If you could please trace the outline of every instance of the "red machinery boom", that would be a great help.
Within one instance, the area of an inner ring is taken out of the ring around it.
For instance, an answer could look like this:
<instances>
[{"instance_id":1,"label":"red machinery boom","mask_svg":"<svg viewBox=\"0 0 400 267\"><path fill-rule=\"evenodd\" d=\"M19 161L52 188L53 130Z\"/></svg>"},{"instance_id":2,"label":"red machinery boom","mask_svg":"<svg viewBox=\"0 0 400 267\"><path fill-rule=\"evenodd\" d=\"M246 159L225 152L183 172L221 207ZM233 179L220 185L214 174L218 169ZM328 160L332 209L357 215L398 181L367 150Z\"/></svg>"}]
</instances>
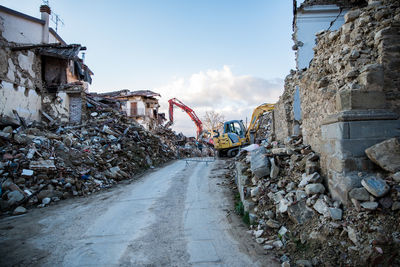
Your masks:
<instances>
[{"instance_id":1,"label":"red machinery boom","mask_svg":"<svg viewBox=\"0 0 400 267\"><path fill-rule=\"evenodd\" d=\"M173 122L173 105L176 105L187 113L196 125L197 129L197 136L198 138L202 131L202 123L193 110L184 104L179 100L175 98L171 98L173 99L168 100L169 104L169 118L170 122L168 123L172 124Z\"/></svg>"}]
</instances>

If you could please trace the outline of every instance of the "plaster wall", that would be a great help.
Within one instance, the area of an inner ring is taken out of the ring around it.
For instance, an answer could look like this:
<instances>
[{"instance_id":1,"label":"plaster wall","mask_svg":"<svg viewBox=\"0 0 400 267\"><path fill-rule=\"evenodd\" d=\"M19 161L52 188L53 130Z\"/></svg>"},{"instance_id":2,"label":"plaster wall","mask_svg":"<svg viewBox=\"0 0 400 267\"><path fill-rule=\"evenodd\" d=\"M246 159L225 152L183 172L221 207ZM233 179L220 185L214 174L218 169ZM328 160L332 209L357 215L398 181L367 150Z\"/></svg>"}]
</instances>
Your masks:
<instances>
[{"instance_id":1,"label":"plaster wall","mask_svg":"<svg viewBox=\"0 0 400 267\"><path fill-rule=\"evenodd\" d=\"M41 41L42 36L43 24L31 21L0 11L0 17L3 22L4 28L3 37L9 42L21 43L26 44L40 44L42 40Z\"/></svg>"},{"instance_id":2,"label":"plaster wall","mask_svg":"<svg viewBox=\"0 0 400 267\"><path fill-rule=\"evenodd\" d=\"M303 43L304 44L298 46L296 64L297 62L297 69L307 68L314 55L314 52L316 33L322 30L326 30L330 27L330 30L337 30L344 22L344 17L345 11L340 12L340 8L335 5L314 5L316 6L307 7L297 13L296 20L296 24L295 39ZM331 27L330 25L334 21Z\"/></svg>"},{"instance_id":3,"label":"plaster wall","mask_svg":"<svg viewBox=\"0 0 400 267\"><path fill-rule=\"evenodd\" d=\"M41 109L41 96L37 94L35 90L30 89L19 86L15 86L11 82L2 81L0 84L0 115L6 115L4 116L14 117L13 110L16 110L20 116L25 118L27 120L31 121L35 120L39 122L40 118L39 110Z\"/></svg>"}]
</instances>

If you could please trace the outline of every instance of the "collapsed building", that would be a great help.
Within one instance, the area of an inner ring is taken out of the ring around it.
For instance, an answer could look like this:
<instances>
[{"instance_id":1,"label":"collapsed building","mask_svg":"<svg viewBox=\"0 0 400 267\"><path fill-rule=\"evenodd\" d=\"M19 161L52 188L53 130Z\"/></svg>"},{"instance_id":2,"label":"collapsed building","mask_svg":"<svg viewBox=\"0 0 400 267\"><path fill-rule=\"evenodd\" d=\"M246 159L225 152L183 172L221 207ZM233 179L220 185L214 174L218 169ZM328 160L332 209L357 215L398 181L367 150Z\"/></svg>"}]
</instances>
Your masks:
<instances>
[{"instance_id":1,"label":"collapsed building","mask_svg":"<svg viewBox=\"0 0 400 267\"><path fill-rule=\"evenodd\" d=\"M30 121L39 121L43 119L50 123L55 121L79 123L84 119L85 109L85 95L88 89L93 73L78 56L79 52L87 49L78 44L67 44L49 25L49 18L51 11L47 5L40 6L41 19L35 18L8 8L0 6L0 104L0 118L8 122L15 120L15 116Z\"/></svg>"},{"instance_id":2,"label":"collapsed building","mask_svg":"<svg viewBox=\"0 0 400 267\"><path fill-rule=\"evenodd\" d=\"M149 130L155 129L157 126L161 125L166 121L165 114L158 111L160 106L157 98L162 96L160 94L153 92L149 90L138 90L132 92L126 89L124 90L98 94L92 94L92 96L97 96L115 100L119 102L119 110L129 117L136 121L144 127Z\"/></svg>"},{"instance_id":3,"label":"collapsed building","mask_svg":"<svg viewBox=\"0 0 400 267\"><path fill-rule=\"evenodd\" d=\"M303 135L304 143L310 145L321 157L321 171L333 197L343 203L348 203L348 191L360 184L361 179L356 173L372 171L377 166L366 157L365 149L384 140L394 137L400 138L400 78L400 57L399 53L400 29L400 7L398 1L355 1L309 0L298 6L294 0L293 40L296 53L296 68L286 77L284 92L275 107L274 118L274 133L277 140L284 141L287 136Z\"/></svg>"}]
</instances>

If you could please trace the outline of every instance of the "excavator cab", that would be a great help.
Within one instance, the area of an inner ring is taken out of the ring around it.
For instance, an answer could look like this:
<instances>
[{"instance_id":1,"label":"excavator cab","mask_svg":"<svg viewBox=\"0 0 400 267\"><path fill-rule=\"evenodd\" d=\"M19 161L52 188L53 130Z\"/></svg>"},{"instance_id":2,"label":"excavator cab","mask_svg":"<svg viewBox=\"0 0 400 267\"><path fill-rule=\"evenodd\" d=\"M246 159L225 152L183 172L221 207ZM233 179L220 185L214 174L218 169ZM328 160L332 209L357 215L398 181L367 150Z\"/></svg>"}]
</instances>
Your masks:
<instances>
[{"instance_id":1,"label":"excavator cab","mask_svg":"<svg viewBox=\"0 0 400 267\"><path fill-rule=\"evenodd\" d=\"M246 142L246 130L242 120L232 120L224 123L224 130L223 134L218 136L214 136L213 141L214 139L214 146L217 151L219 156L225 156L232 157L236 155L239 151L239 147L243 146Z\"/></svg>"}]
</instances>

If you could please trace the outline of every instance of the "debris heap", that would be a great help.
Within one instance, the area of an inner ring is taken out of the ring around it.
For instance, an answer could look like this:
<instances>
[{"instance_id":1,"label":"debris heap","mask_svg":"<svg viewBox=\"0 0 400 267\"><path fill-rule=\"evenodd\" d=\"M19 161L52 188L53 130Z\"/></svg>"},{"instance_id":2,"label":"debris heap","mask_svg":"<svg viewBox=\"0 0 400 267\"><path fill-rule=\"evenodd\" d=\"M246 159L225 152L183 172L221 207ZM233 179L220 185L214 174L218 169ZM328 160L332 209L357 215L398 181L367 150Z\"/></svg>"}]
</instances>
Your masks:
<instances>
[{"instance_id":1,"label":"debris heap","mask_svg":"<svg viewBox=\"0 0 400 267\"><path fill-rule=\"evenodd\" d=\"M328 191L325 182L319 173L319 156L307 145L303 144L301 136L286 139L284 144L273 142L260 147L250 152L241 153L236 162L236 179L241 199L237 205L242 207L251 224L249 233L253 234L257 243L262 244L266 250L275 250L281 257L281 261L299 266L340 263L359 266L369 263L388 265L400 265L400 227L398 219L400 208L400 173L398 169L391 169L391 172L379 169L374 173L359 173L360 183L349 194L350 204L346 205L334 200ZM396 160L400 160L400 146L397 140L391 139L368 149L366 153L375 159L378 164L387 166L396 161L391 155L398 153ZM383 156L386 147L390 147L397 152Z\"/></svg>"},{"instance_id":2,"label":"debris heap","mask_svg":"<svg viewBox=\"0 0 400 267\"><path fill-rule=\"evenodd\" d=\"M1 193L0 206L2 211L11 211L18 207L13 213L17 214L24 210L23 206L37 206L42 207L56 201L74 196L84 196L109 187L121 180L128 179L136 174L164 163L176 157L176 144L165 141L174 134L170 131L167 137L161 137L146 130L140 125L107 105L88 98L87 117L91 118L81 125L67 126L54 121L39 123L34 122L26 127L4 127L0 133L0 177Z\"/></svg>"}]
</instances>

